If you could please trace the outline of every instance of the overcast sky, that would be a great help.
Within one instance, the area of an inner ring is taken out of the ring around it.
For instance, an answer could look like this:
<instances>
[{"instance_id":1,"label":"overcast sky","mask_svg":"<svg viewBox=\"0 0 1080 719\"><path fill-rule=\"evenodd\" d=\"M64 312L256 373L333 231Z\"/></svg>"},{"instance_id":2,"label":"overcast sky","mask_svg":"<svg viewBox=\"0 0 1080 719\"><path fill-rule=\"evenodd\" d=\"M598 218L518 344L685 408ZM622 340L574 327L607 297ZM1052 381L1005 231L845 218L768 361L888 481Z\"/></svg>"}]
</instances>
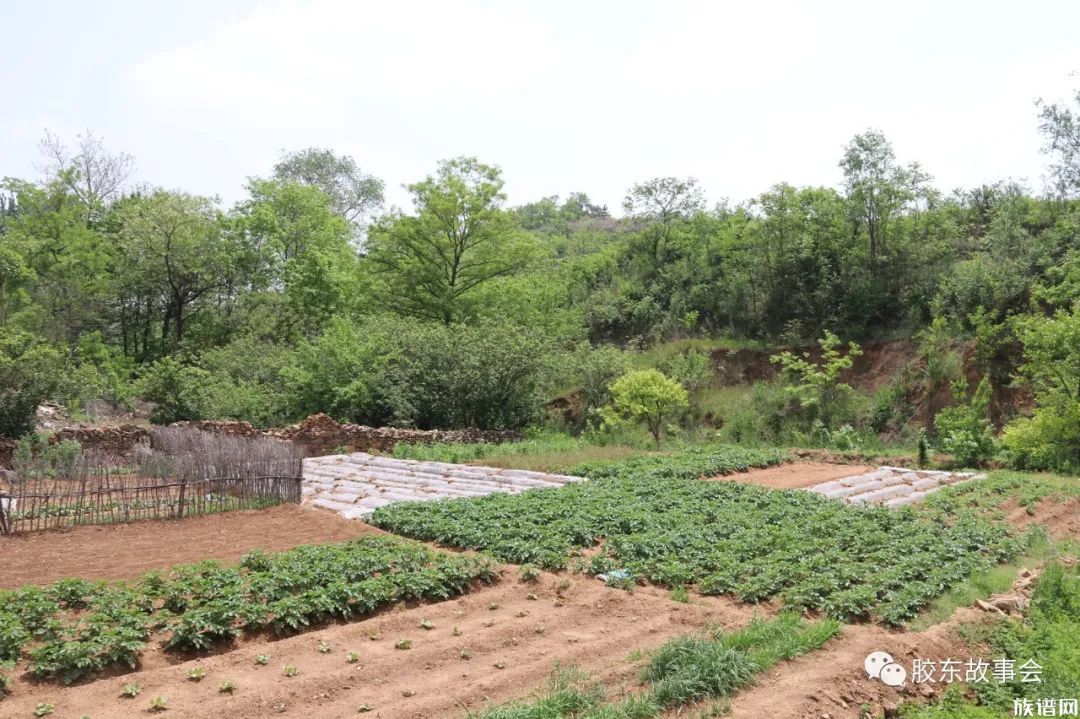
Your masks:
<instances>
[{"instance_id":1,"label":"overcast sky","mask_svg":"<svg viewBox=\"0 0 1080 719\"><path fill-rule=\"evenodd\" d=\"M661 175L696 176L711 199L747 200L775 183L838 185L841 149L853 134L874 126L886 132L902 161L919 160L942 190L1012 177L1040 190L1046 158L1041 153L1034 99L1065 100L1080 83L1080 2L760 2L601 2L545 0L535 2L300 0L187 0L183 2L0 0L0 54L4 67L0 111L0 176L37 177L37 142L46 128L67 138L90 128L110 147L136 156L138 180L236 201L248 176L267 174L282 150L321 145L353 156L362 168L386 181L390 201L405 205L403 185L432 172L438 159L467 154L502 167L512 204L580 190L616 210L631 183Z\"/></svg>"}]
</instances>

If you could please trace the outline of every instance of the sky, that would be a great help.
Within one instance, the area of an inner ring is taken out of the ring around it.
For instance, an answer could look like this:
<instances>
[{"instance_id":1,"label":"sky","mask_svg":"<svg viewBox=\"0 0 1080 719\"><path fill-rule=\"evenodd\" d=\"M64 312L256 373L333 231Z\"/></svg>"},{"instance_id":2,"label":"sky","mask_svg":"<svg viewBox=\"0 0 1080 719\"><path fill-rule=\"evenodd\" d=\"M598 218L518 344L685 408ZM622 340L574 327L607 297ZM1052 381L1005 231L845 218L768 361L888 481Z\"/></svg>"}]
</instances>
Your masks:
<instances>
[{"instance_id":1,"label":"sky","mask_svg":"<svg viewBox=\"0 0 1080 719\"><path fill-rule=\"evenodd\" d=\"M0 109L0 175L36 179L42 162L36 144L47 129L69 140L90 129L111 149L134 155L139 182L238 201L248 177L268 174L282 152L317 145L345 154L386 183L388 204L409 205L404 185L432 173L438 160L467 154L502 168L511 205L582 190L617 213L628 186L658 176L695 177L711 202L749 200L776 183L839 186L842 148L857 133L876 127L889 137L901 162L919 161L942 191L1010 178L1041 191L1047 158L1042 154L1035 100L1065 101L1080 87L1080 1L966 2L713 2L400 0L188 0L184 2L0 0L0 54L5 92Z\"/></svg>"}]
</instances>

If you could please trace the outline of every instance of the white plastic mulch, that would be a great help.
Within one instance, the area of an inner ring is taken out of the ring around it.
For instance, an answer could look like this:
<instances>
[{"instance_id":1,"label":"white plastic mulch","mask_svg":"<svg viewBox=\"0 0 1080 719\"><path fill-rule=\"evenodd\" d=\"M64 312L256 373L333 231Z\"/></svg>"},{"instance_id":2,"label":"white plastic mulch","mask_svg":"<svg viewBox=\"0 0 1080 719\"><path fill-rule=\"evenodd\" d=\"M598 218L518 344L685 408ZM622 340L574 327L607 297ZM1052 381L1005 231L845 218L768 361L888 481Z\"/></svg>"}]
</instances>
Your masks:
<instances>
[{"instance_id":1,"label":"white plastic mulch","mask_svg":"<svg viewBox=\"0 0 1080 719\"><path fill-rule=\"evenodd\" d=\"M584 478L519 470L389 458L360 453L304 459L302 503L331 510L351 519L363 518L377 508L397 501L430 500L457 497L473 497L496 493L519 493L533 488L556 487Z\"/></svg>"},{"instance_id":2,"label":"white plastic mulch","mask_svg":"<svg viewBox=\"0 0 1080 719\"><path fill-rule=\"evenodd\" d=\"M925 496L946 486L985 477L983 474L912 469L884 466L870 472L839 479L812 486L807 490L831 499L841 499L848 504L859 505L867 504L894 507L920 502Z\"/></svg>"}]
</instances>

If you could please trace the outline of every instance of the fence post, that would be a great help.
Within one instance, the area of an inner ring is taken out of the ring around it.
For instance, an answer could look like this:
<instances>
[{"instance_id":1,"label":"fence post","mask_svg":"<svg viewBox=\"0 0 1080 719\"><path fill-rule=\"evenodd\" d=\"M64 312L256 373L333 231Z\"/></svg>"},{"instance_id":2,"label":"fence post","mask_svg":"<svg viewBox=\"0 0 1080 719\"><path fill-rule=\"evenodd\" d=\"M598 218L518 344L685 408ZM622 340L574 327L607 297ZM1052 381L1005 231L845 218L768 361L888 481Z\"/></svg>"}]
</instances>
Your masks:
<instances>
[{"instance_id":1,"label":"fence post","mask_svg":"<svg viewBox=\"0 0 1080 719\"><path fill-rule=\"evenodd\" d=\"M177 518L183 518L184 514L185 494L187 483L186 477L182 477L180 485L179 496L177 510Z\"/></svg>"}]
</instances>

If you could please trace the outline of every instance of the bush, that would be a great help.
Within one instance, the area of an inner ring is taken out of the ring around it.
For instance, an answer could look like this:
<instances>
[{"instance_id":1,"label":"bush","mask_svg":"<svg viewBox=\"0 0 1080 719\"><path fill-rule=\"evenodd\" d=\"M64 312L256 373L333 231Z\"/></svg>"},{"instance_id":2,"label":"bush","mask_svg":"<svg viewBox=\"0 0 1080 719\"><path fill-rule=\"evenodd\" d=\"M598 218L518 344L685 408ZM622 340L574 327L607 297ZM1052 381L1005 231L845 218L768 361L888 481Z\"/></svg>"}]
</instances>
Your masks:
<instances>
[{"instance_id":1,"label":"bush","mask_svg":"<svg viewBox=\"0 0 1080 719\"><path fill-rule=\"evenodd\" d=\"M963 386L962 381L954 385L954 395L961 403L942 409L934 419L941 449L952 456L955 462L963 466L982 466L995 455L997 445L989 418L989 406L991 395L991 388L988 379L983 377L970 401L963 402Z\"/></svg>"},{"instance_id":2,"label":"bush","mask_svg":"<svg viewBox=\"0 0 1080 719\"><path fill-rule=\"evenodd\" d=\"M441 324L391 318L371 318L356 326L342 319L333 320L324 334L299 350L295 364L282 371L296 415L324 411L340 420L376 425L389 424L422 428L474 427L495 429L523 427L539 415L547 372L548 341L529 329L489 322L469 326Z\"/></svg>"},{"instance_id":3,"label":"bush","mask_svg":"<svg viewBox=\"0 0 1080 719\"><path fill-rule=\"evenodd\" d=\"M37 406L51 396L58 386L59 379L63 373L63 359L57 351L29 333L4 327L0 332L0 436L18 437L33 430Z\"/></svg>"},{"instance_id":4,"label":"bush","mask_svg":"<svg viewBox=\"0 0 1080 719\"><path fill-rule=\"evenodd\" d=\"M166 357L144 369L136 383L136 390L141 397L156 404L149 420L156 424L168 424L179 421L204 419L209 418L210 392L211 373L196 366L185 364L175 357Z\"/></svg>"}]
</instances>

